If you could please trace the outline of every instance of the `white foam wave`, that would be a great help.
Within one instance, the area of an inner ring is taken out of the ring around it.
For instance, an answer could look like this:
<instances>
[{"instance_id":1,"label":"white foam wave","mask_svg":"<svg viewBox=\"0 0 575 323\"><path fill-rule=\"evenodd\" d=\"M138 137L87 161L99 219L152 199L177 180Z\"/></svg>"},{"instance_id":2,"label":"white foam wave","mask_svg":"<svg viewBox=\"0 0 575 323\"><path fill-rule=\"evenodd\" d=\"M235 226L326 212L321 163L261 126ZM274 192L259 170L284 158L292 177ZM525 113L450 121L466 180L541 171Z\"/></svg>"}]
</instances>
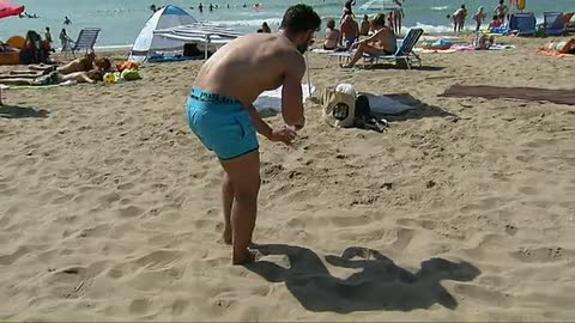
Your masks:
<instances>
[{"instance_id":1,"label":"white foam wave","mask_svg":"<svg viewBox=\"0 0 575 323\"><path fill-rule=\"evenodd\" d=\"M263 22L267 22L270 25L280 25L282 18L259 18L259 19L237 20L214 21L210 21L217 24L219 24L231 26L261 26Z\"/></svg>"},{"instance_id":2,"label":"white foam wave","mask_svg":"<svg viewBox=\"0 0 575 323\"><path fill-rule=\"evenodd\" d=\"M434 6L436 7L431 7L431 10L434 11L444 11L449 9L449 6Z\"/></svg>"}]
</instances>

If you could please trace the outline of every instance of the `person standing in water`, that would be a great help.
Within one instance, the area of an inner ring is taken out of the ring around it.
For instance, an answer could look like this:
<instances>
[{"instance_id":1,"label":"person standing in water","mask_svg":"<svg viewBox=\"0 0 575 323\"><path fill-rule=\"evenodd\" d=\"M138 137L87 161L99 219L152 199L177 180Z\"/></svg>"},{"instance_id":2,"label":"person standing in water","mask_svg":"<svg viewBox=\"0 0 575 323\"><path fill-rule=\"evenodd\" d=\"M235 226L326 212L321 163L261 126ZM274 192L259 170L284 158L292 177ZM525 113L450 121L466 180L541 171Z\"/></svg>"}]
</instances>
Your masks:
<instances>
[{"instance_id":1,"label":"person standing in water","mask_svg":"<svg viewBox=\"0 0 575 323\"><path fill-rule=\"evenodd\" d=\"M256 220L258 195L260 188L260 159L259 146L256 132L273 141L290 145L305 124L301 82L306 70L306 64L303 55L313 41L314 35L321 25L321 19L310 6L299 4L288 8L284 15L279 32L274 34L256 33L237 38L220 49L204 63L200 70L186 105L188 122L193 132L205 146L209 150L214 152L224 170L222 190L223 213L225 226L223 237L225 242L232 245L232 263L237 265L252 262L255 256L249 251ZM273 129L264 121L252 104L261 93L282 86L282 114L286 127Z\"/></svg>"},{"instance_id":2,"label":"person standing in water","mask_svg":"<svg viewBox=\"0 0 575 323\"><path fill-rule=\"evenodd\" d=\"M65 16L64 23L64 25L71 25L72 23L72 21L68 18L70 17Z\"/></svg>"},{"instance_id":3,"label":"person standing in water","mask_svg":"<svg viewBox=\"0 0 575 323\"><path fill-rule=\"evenodd\" d=\"M486 17L486 13L484 11L484 7L482 6L481 5L478 9L478 10L474 16L473 17L476 23L476 31L477 33L480 29Z\"/></svg>"},{"instance_id":4,"label":"person standing in water","mask_svg":"<svg viewBox=\"0 0 575 323\"><path fill-rule=\"evenodd\" d=\"M395 6L393 10L393 27L394 31L398 36L401 32L402 24L402 21L405 16L401 1L400 3L400 0L394 0L395 4Z\"/></svg>"},{"instance_id":5,"label":"person standing in water","mask_svg":"<svg viewBox=\"0 0 575 323\"><path fill-rule=\"evenodd\" d=\"M198 9L200 13L203 13L204 7L202 4L203 3L199 3Z\"/></svg>"},{"instance_id":6,"label":"person standing in water","mask_svg":"<svg viewBox=\"0 0 575 323\"><path fill-rule=\"evenodd\" d=\"M464 28L465 22L467 15L467 10L464 4L458 9L458 10L453 13L452 17L454 24L454 32L461 32Z\"/></svg>"}]
</instances>

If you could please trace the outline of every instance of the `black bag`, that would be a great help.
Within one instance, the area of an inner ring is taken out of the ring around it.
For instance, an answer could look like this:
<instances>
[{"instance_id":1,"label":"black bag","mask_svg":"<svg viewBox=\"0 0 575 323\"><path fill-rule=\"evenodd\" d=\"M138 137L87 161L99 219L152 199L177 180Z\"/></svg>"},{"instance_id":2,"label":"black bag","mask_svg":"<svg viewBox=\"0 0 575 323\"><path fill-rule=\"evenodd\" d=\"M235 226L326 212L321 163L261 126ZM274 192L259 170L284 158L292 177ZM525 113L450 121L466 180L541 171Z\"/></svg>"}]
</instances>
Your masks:
<instances>
[{"instance_id":1,"label":"black bag","mask_svg":"<svg viewBox=\"0 0 575 323\"><path fill-rule=\"evenodd\" d=\"M368 97L364 95L359 95L356 100L355 111L354 126L358 128L369 130L373 130L378 132L383 133L387 126L387 122L384 120L379 120L372 114Z\"/></svg>"}]
</instances>

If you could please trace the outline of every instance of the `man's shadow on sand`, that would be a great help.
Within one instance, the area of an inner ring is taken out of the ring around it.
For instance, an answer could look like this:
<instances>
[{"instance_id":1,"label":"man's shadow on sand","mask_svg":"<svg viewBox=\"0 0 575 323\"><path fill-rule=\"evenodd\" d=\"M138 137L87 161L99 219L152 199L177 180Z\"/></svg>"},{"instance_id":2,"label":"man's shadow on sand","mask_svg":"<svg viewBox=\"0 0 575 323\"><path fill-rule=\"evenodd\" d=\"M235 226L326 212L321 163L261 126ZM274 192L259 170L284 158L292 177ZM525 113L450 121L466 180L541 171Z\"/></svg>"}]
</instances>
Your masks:
<instances>
[{"instance_id":1,"label":"man's shadow on sand","mask_svg":"<svg viewBox=\"0 0 575 323\"><path fill-rule=\"evenodd\" d=\"M344 279L332 276L318 255L309 249L295 246L273 244L275 245L262 245L255 247L264 255L286 255L289 259L289 269L268 261L259 261L245 266L249 270L258 274L269 282L285 282L288 289L308 311L348 313L358 311L394 310L405 311L430 308L435 302L453 310L458 304L454 297L439 283L443 280L470 281L480 274L479 269L466 262L456 263L440 258L435 258L422 262L420 270L414 274L394 264L391 260L375 250L357 247L347 248L341 256L327 256L326 260L330 265L361 270Z\"/></svg>"}]
</instances>

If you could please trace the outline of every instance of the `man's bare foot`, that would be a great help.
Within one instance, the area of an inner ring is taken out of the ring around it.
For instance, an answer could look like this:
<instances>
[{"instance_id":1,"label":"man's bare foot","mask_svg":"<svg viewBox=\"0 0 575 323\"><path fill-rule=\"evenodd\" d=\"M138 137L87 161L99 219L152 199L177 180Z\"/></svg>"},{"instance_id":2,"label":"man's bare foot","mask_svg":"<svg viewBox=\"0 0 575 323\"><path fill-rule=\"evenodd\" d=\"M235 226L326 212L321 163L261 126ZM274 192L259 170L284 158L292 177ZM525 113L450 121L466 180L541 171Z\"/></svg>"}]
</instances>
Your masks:
<instances>
[{"instance_id":1,"label":"man's bare foot","mask_svg":"<svg viewBox=\"0 0 575 323\"><path fill-rule=\"evenodd\" d=\"M246 249L242 254L238 255L233 254L233 259L232 261L233 265L242 265L251 263L255 261L255 252Z\"/></svg>"},{"instance_id":2,"label":"man's bare foot","mask_svg":"<svg viewBox=\"0 0 575 323\"><path fill-rule=\"evenodd\" d=\"M232 234L231 229L225 229L223 235L222 233L222 238L225 244L230 245L232 245Z\"/></svg>"}]
</instances>

